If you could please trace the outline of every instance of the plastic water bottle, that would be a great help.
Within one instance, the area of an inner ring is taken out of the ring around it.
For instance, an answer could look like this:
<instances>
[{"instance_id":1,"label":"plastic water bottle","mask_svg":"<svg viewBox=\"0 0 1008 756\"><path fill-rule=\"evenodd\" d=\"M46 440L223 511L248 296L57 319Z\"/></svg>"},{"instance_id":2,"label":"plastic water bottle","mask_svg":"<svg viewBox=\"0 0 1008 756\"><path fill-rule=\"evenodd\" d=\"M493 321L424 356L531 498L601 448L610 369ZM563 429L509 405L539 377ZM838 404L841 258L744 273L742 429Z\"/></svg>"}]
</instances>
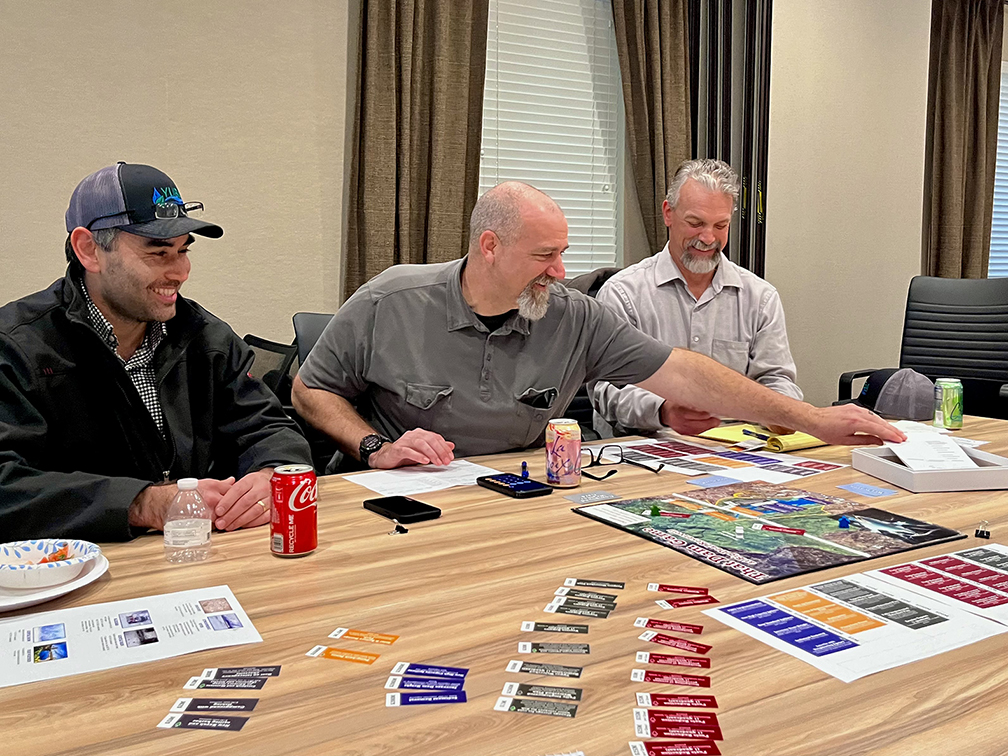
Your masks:
<instances>
[{"instance_id":1,"label":"plastic water bottle","mask_svg":"<svg viewBox=\"0 0 1008 756\"><path fill-rule=\"evenodd\" d=\"M198 482L197 478L183 478L178 481L178 491L166 513L164 525L164 548L166 560L171 563L181 563L203 561L210 555L211 547L212 513L197 489Z\"/></svg>"}]
</instances>

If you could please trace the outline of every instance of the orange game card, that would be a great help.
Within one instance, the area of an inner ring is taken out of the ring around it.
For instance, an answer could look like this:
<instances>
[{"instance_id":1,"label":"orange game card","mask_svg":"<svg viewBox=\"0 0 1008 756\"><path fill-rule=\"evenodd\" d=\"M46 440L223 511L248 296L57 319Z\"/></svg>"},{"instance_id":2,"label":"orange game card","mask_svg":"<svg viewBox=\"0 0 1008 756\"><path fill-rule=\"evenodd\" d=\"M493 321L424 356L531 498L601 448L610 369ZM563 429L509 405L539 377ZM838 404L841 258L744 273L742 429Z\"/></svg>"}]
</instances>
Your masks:
<instances>
[{"instance_id":1,"label":"orange game card","mask_svg":"<svg viewBox=\"0 0 1008 756\"><path fill-rule=\"evenodd\" d=\"M347 639L357 641L387 645L393 644L400 636L394 635L343 628L338 628L328 636L334 639Z\"/></svg>"},{"instance_id":2,"label":"orange game card","mask_svg":"<svg viewBox=\"0 0 1008 756\"><path fill-rule=\"evenodd\" d=\"M363 652L356 652L344 649L323 646L319 645L312 648L306 655L313 657L321 657L338 660L370 665L380 658L380 655Z\"/></svg>"}]
</instances>

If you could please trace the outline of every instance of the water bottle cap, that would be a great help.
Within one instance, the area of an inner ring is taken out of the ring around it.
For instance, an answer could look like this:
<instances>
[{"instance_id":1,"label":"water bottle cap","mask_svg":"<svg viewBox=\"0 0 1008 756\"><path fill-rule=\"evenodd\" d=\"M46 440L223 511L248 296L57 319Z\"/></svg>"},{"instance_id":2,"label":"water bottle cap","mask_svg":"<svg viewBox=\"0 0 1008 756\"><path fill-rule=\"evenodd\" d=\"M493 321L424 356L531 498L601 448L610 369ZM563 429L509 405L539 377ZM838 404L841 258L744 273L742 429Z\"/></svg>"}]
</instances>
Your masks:
<instances>
[{"instance_id":1,"label":"water bottle cap","mask_svg":"<svg viewBox=\"0 0 1008 756\"><path fill-rule=\"evenodd\" d=\"M198 485L198 479L194 478L182 478L177 481L177 486L179 490L193 490L197 489Z\"/></svg>"}]
</instances>

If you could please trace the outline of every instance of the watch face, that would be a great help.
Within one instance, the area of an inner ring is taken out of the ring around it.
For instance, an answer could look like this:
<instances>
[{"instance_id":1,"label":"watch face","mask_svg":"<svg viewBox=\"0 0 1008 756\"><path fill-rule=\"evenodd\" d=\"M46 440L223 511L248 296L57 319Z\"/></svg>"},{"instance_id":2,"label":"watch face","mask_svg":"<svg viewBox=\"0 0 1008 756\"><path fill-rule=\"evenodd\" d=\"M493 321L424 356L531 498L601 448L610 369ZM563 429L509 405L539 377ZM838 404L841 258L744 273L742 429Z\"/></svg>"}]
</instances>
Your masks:
<instances>
[{"instance_id":1,"label":"watch face","mask_svg":"<svg viewBox=\"0 0 1008 756\"><path fill-rule=\"evenodd\" d=\"M361 449L367 452L373 452L378 450L384 442L384 440L380 435L372 434L363 438L360 444Z\"/></svg>"}]
</instances>

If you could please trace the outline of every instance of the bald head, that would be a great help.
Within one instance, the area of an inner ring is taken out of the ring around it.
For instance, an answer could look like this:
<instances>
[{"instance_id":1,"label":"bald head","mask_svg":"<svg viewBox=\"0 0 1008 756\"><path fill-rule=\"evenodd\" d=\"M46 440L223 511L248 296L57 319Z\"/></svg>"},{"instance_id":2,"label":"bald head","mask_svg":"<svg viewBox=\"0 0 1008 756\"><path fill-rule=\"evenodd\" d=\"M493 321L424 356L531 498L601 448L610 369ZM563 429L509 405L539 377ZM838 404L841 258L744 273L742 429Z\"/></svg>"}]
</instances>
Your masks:
<instances>
[{"instance_id":1,"label":"bald head","mask_svg":"<svg viewBox=\"0 0 1008 756\"><path fill-rule=\"evenodd\" d=\"M514 181L508 181L491 188L478 199L471 214L469 231L470 249L478 246L480 237L486 231L491 231L505 244L513 243L521 234L526 217L531 213L552 212L563 214L558 205L546 194L525 183Z\"/></svg>"}]
</instances>

